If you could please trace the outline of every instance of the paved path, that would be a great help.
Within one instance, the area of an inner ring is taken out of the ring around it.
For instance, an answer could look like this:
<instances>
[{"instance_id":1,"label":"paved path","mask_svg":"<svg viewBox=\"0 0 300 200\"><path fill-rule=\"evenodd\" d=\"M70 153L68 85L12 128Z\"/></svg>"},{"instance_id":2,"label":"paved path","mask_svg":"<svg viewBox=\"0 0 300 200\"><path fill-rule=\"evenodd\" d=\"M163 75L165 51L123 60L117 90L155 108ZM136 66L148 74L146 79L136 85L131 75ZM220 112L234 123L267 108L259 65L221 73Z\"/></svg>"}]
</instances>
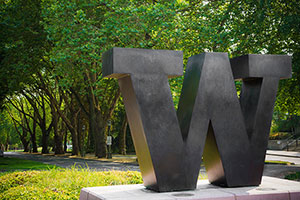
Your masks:
<instances>
[{"instance_id":1,"label":"paved path","mask_svg":"<svg viewBox=\"0 0 300 200\"><path fill-rule=\"evenodd\" d=\"M290 151L271 150L270 150L267 150L266 159L267 160L278 161L282 161L294 163L297 165L300 165L300 152Z\"/></svg>"},{"instance_id":2,"label":"paved path","mask_svg":"<svg viewBox=\"0 0 300 200\"><path fill-rule=\"evenodd\" d=\"M300 158L300 152L293 151L289 151L275 150L267 150L267 155L279 156L292 157L296 158Z\"/></svg>"},{"instance_id":3,"label":"paved path","mask_svg":"<svg viewBox=\"0 0 300 200\"><path fill-rule=\"evenodd\" d=\"M7 157L12 157L24 159L38 161L47 164L51 164L56 165L60 167L66 168L70 168L75 165L84 168L88 167L90 169L99 171L114 170L120 170L125 171L129 170L136 171L140 171L138 164L127 163L123 163L109 162L96 160L76 158L69 158L66 156L51 156L35 154L26 154L14 152L6 152L3 154ZM280 156L273 156L275 160L279 157L281 159L287 158L288 159L298 159L295 163L297 164L289 166L285 165L266 164L264 170L264 174L262 175L280 178L284 178L286 174L298 171L300 172L300 164L297 163L300 158L295 158ZM201 166L200 173L205 175L205 168ZM267 154L267 160L273 158L268 155Z\"/></svg>"},{"instance_id":4,"label":"paved path","mask_svg":"<svg viewBox=\"0 0 300 200\"><path fill-rule=\"evenodd\" d=\"M139 167L137 164L125 163L108 162L104 161L94 160L89 159L73 158L69 158L66 156L51 156L47 155L31 154L26 154L15 152L5 152L4 155L6 157L10 157L19 158L27 160L31 160L41 162L45 164L50 164L65 168L70 168L74 166L85 168L102 171L109 170L119 170L126 171L130 170L135 171L139 171Z\"/></svg>"},{"instance_id":5,"label":"paved path","mask_svg":"<svg viewBox=\"0 0 300 200\"><path fill-rule=\"evenodd\" d=\"M289 162L293 163L297 165L300 165L300 158L291 157L281 156L273 155L275 156L271 155L266 155L266 160L271 161L282 161Z\"/></svg>"}]
</instances>

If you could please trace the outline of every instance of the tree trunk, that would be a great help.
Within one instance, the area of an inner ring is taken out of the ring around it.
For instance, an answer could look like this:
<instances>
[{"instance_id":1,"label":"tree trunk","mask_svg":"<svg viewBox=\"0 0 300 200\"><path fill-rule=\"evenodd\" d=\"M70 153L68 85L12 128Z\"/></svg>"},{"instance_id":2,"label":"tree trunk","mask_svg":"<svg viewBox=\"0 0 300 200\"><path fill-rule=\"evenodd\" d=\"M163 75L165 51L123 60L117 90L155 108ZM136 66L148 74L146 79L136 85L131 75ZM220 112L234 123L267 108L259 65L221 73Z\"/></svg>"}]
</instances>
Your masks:
<instances>
[{"instance_id":1,"label":"tree trunk","mask_svg":"<svg viewBox=\"0 0 300 200\"><path fill-rule=\"evenodd\" d=\"M122 129L121 129L119 137L120 137L119 140L119 153L123 155L126 155L126 138L127 126L128 122L127 124L127 119L126 115L125 115L122 126Z\"/></svg>"},{"instance_id":2,"label":"tree trunk","mask_svg":"<svg viewBox=\"0 0 300 200\"><path fill-rule=\"evenodd\" d=\"M29 141L31 141L26 139L28 134L25 128L23 127L25 126L20 127L22 128L22 134L20 134L20 138L24 148L24 152L29 152Z\"/></svg>"},{"instance_id":3,"label":"tree trunk","mask_svg":"<svg viewBox=\"0 0 300 200\"><path fill-rule=\"evenodd\" d=\"M101 112L98 110L96 110L96 119L95 124L96 124L94 132L95 132L95 155L99 158L104 158L106 157L107 149L105 139L104 129L105 125L101 117Z\"/></svg>"},{"instance_id":4,"label":"tree trunk","mask_svg":"<svg viewBox=\"0 0 300 200\"><path fill-rule=\"evenodd\" d=\"M63 147L63 136L59 133L58 128L59 117L57 112L56 111L54 106L52 104L51 108L52 112L51 110L52 115L54 136L54 147L55 147L54 151L56 155L60 154L64 154Z\"/></svg>"},{"instance_id":5,"label":"tree trunk","mask_svg":"<svg viewBox=\"0 0 300 200\"><path fill-rule=\"evenodd\" d=\"M38 152L37 148L36 137L36 133L34 132L31 136L32 150L33 153L37 153Z\"/></svg>"},{"instance_id":6,"label":"tree trunk","mask_svg":"<svg viewBox=\"0 0 300 200\"><path fill-rule=\"evenodd\" d=\"M77 132L76 129L72 129L71 133L72 141L72 155L79 155L78 140L77 136Z\"/></svg>"},{"instance_id":7,"label":"tree trunk","mask_svg":"<svg viewBox=\"0 0 300 200\"><path fill-rule=\"evenodd\" d=\"M68 133L66 129L63 131L65 132L64 137L64 152L67 152L67 141Z\"/></svg>"},{"instance_id":8,"label":"tree trunk","mask_svg":"<svg viewBox=\"0 0 300 200\"><path fill-rule=\"evenodd\" d=\"M9 147L8 143L6 144L5 145L4 151L8 151Z\"/></svg>"},{"instance_id":9,"label":"tree trunk","mask_svg":"<svg viewBox=\"0 0 300 200\"><path fill-rule=\"evenodd\" d=\"M49 129L46 129L46 125L44 120L42 127L41 125L42 135L42 154L45 154L49 153L49 148L48 150L49 145L48 141L49 139L50 133L52 129L54 121L53 122L53 118L51 122L51 123L48 128Z\"/></svg>"},{"instance_id":10,"label":"tree trunk","mask_svg":"<svg viewBox=\"0 0 300 200\"><path fill-rule=\"evenodd\" d=\"M93 103L93 102L89 97L89 117L88 115L89 121L89 147L90 149L94 149L95 155L100 158L102 158L106 157L106 152L107 152L104 134L104 124L103 119L102 119L100 110L97 109Z\"/></svg>"},{"instance_id":11,"label":"tree trunk","mask_svg":"<svg viewBox=\"0 0 300 200\"><path fill-rule=\"evenodd\" d=\"M89 106L89 116L88 114L89 128L88 147L88 151L93 152L95 152L95 148L96 126L96 119L95 106L94 106L92 98L90 93L91 93L89 89L89 95L87 95Z\"/></svg>"},{"instance_id":12,"label":"tree trunk","mask_svg":"<svg viewBox=\"0 0 300 200\"><path fill-rule=\"evenodd\" d=\"M93 148L96 156L100 158L105 157L106 157L106 151L107 153L104 133L104 124L103 119L101 115L101 113L98 107L98 102L97 98L94 94L93 92L94 88L91 86L87 88L88 92L87 94L87 98L89 106L89 116L88 114L89 122L89 140L90 138L89 144L90 148ZM86 76L92 78L91 82L95 82L94 76L90 73L89 75Z\"/></svg>"},{"instance_id":13,"label":"tree trunk","mask_svg":"<svg viewBox=\"0 0 300 200\"><path fill-rule=\"evenodd\" d=\"M56 155L60 154L64 154L63 143L63 137L61 135L57 134L54 136L55 148L55 153Z\"/></svg>"},{"instance_id":14,"label":"tree trunk","mask_svg":"<svg viewBox=\"0 0 300 200\"><path fill-rule=\"evenodd\" d=\"M31 136L32 150L33 153L37 153L38 152L37 148L36 137L36 120L33 120L33 127ZM34 118L36 119L36 114L34 114Z\"/></svg>"},{"instance_id":15,"label":"tree trunk","mask_svg":"<svg viewBox=\"0 0 300 200\"><path fill-rule=\"evenodd\" d=\"M82 143L83 143L81 139L82 135L82 131L81 118L81 112L79 112L76 118L77 128L76 126L77 132L78 148L81 155L83 155L83 147Z\"/></svg>"},{"instance_id":16,"label":"tree trunk","mask_svg":"<svg viewBox=\"0 0 300 200\"><path fill-rule=\"evenodd\" d=\"M106 125L107 120L109 120L120 96L120 90L118 90L116 94L109 99L108 100L108 108L104 114L102 112L98 97L96 96L94 92L96 88L96 86L91 85L85 89L87 89L87 96L89 107L89 133L91 137L90 138L90 145L94 145L95 149L95 155L100 158L105 157L107 152L105 138L105 132L104 132ZM96 74L90 71L86 73L85 80L89 81L91 83L96 83Z\"/></svg>"},{"instance_id":17,"label":"tree trunk","mask_svg":"<svg viewBox=\"0 0 300 200\"><path fill-rule=\"evenodd\" d=\"M95 152L95 147L94 140L95 136L94 132L95 128L94 129L95 123L94 124L95 120L92 120L91 113L88 117L89 121L88 119L89 126L88 133L88 139L87 152Z\"/></svg>"},{"instance_id":18,"label":"tree trunk","mask_svg":"<svg viewBox=\"0 0 300 200\"><path fill-rule=\"evenodd\" d=\"M54 129L54 139L55 153L56 155L60 154L64 154L63 143L63 135L59 134L57 128L57 127L55 128ZM55 125L53 126L55 127Z\"/></svg>"},{"instance_id":19,"label":"tree trunk","mask_svg":"<svg viewBox=\"0 0 300 200\"><path fill-rule=\"evenodd\" d=\"M42 131L42 154L46 154L49 153L48 145L49 145L48 143L50 132L52 128L54 122L52 118L52 120L51 123L47 129L46 126L46 110L45 105L44 98L42 98L42 106L43 116L40 120L40 124L39 124Z\"/></svg>"},{"instance_id":20,"label":"tree trunk","mask_svg":"<svg viewBox=\"0 0 300 200\"><path fill-rule=\"evenodd\" d=\"M60 135L61 135L63 142L62 140L63 146L63 150L65 154L67 151L67 143L68 139L67 141L68 133L67 128L63 120L61 120L60 123L60 128L59 132L60 130Z\"/></svg>"},{"instance_id":21,"label":"tree trunk","mask_svg":"<svg viewBox=\"0 0 300 200\"><path fill-rule=\"evenodd\" d=\"M69 129L71 133L72 143L72 155L79 155L78 139L77 126L77 121L76 121L78 113L79 113L79 111L76 113L72 113L72 110L69 111L71 111L70 113L70 117L72 125L73 126L69 128Z\"/></svg>"},{"instance_id":22,"label":"tree trunk","mask_svg":"<svg viewBox=\"0 0 300 200\"><path fill-rule=\"evenodd\" d=\"M22 145L23 143L24 151L22 152L29 152L29 141L28 141L24 138L25 139L21 139Z\"/></svg>"},{"instance_id":23,"label":"tree trunk","mask_svg":"<svg viewBox=\"0 0 300 200\"><path fill-rule=\"evenodd\" d=\"M48 146L48 142L49 138L47 134L47 131L44 127L42 130L41 128L42 134L42 154L48 154L49 152Z\"/></svg>"},{"instance_id":24,"label":"tree trunk","mask_svg":"<svg viewBox=\"0 0 300 200\"><path fill-rule=\"evenodd\" d=\"M7 136L6 140L5 147L4 151L8 151L9 145L9 137Z\"/></svg>"}]
</instances>

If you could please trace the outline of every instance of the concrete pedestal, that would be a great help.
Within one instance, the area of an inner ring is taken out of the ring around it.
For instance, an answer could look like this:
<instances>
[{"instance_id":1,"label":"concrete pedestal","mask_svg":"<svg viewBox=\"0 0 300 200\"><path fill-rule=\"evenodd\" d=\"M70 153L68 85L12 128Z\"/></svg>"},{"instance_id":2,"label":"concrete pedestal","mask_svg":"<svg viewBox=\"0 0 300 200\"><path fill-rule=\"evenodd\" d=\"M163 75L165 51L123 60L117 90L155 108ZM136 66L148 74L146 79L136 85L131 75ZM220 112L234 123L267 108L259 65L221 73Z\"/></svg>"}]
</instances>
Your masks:
<instances>
[{"instance_id":1,"label":"concrete pedestal","mask_svg":"<svg viewBox=\"0 0 300 200\"><path fill-rule=\"evenodd\" d=\"M196 190L180 192L175 192L159 193L148 190L142 185L124 185L112 186L98 187L82 188L80 196L80 200L123 200L127 199L134 200L144 199L149 200L159 200L182 199L205 200L300 200L300 183L298 182L269 177L263 177L261 186L253 187L225 188L219 187L209 184L208 180L199 180L197 186Z\"/></svg>"}]
</instances>

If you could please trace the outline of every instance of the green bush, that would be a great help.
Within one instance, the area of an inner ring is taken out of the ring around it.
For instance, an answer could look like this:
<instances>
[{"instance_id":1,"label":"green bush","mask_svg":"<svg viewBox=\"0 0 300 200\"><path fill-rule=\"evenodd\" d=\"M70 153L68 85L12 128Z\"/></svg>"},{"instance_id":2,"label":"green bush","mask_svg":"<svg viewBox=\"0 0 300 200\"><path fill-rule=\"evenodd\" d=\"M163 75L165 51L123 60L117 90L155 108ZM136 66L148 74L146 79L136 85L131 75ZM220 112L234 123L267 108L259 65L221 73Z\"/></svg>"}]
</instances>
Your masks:
<instances>
[{"instance_id":1,"label":"green bush","mask_svg":"<svg viewBox=\"0 0 300 200\"><path fill-rule=\"evenodd\" d=\"M273 132L275 133L270 133L269 139L272 140L279 140L288 139L286 138L290 137L290 133L286 132Z\"/></svg>"},{"instance_id":2,"label":"green bush","mask_svg":"<svg viewBox=\"0 0 300 200\"><path fill-rule=\"evenodd\" d=\"M47 189L44 189L40 187L34 186L27 186L19 185L21 186L13 187L11 188L0 195L0 198L4 200L12 200L10 199L19 200L24 200L39 199L43 200L54 199L71 199L70 197L63 193L59 191Z\"/></svg>"},{"instance_id":3,"label":"green bush","mask_svg":"<svg viewBox=\"0 0 300 200\"><path fill-rule=\"evenodd\" d=\"M294 172L296 173L289 174L285 176L285 179L291 180L300 181L300 172Z\"/></svg>"},{"instance_id":4,"label":"green bush","mask_svg":"<svg viewBox=\"0 0 300 200\"><path fill-rule=\"evenodd\" d=\"M36 171L14 172L0 176L0 199L78 199L80 194L80 190L84 187L106 186L110 185L131 184L138 184L142 183L142 178L140 172L126 171L128 172L120 171L109 171L99 172L86 169L79 169L75 168L69 169L51 169L47 171Z\"/></svg>"},{"instance_id":5,"label":"green bush","mask_svg":"<svg viewBox=\"0 0 300 200\"><path fill-rule=\"evenodd\" d=\"M10 173L0 177L0 193L1 193L10 188L11 188L26 184L28 182L34 183L36 181L35 176L40 172L34 171L26 171L24 172L20 172Z\"/></svg>"}]
</instances>

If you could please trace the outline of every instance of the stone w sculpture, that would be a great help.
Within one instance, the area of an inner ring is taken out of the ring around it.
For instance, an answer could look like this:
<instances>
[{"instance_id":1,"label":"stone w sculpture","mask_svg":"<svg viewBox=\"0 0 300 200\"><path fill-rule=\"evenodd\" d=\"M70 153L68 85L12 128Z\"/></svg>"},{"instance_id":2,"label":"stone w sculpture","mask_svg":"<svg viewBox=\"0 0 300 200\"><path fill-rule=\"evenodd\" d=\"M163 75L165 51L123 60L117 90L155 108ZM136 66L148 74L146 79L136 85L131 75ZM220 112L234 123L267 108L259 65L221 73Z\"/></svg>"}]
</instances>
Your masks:
<instances>
[{"instance_id":1,"label":"stone w sculpture","mask_svg":"<svg viewBox=\"0 0 300 200\"><path fill-rule=\"evenodd\" d=\"M284 55L246 55L229 60L227 53L203 53L189 58L184 79L178 110L175 110L169 85L168 78L183 75L183 53L179 51L114 48L103 54L103 75L109 78L118 78L134 143L145 187L159 192L195 189L197 182L202 156L207 171L209 180L212 184L229 187L246 186L255 186L260 184L264 166L264 162L272 116L279 79L291 77L291 57ZM238 98L234 80L240 78L243 82L240 98Z\"/></svg>"}]
</instances>

